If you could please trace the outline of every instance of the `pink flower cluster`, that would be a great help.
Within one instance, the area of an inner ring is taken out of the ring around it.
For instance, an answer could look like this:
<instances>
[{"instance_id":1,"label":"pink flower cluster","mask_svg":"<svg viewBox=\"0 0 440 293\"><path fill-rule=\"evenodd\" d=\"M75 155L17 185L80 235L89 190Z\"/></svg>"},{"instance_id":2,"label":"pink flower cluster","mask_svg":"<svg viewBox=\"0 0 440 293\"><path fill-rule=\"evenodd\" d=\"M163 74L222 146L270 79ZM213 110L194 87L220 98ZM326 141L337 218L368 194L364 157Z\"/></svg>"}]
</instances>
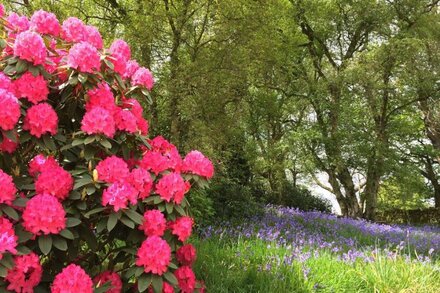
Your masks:
<instances>
[{"instance_id":1,"label":"pink flower cluster","mask_svg":"<svg viewBox=\"0 0 440 293\"><path fill-rule=\"evenodd\" d=\"M194 223L193 219L192 218L187 216L184 216L179 218L175 221L170 223L169 225L173 235L176 235L180 241L184 242L188 239L192 232L192 227Z\"/></svg>"},{"instance_id":2,"label":"pink flower cluster","mask_svg":"<svg viewBox=\"0 0 440 293\"><path fill-rule=\"evenodd\" d=\"M107 290L106 293L118 293L122 292L122 287L123 285L120 277L117 273L109 271L105 271L94 278L93 281L96 285L102 285L108 282L110 282L110 289Z\"/></svg>"},{"instance_id":3,"label":"pink flower cluster","mask_svg":"<svg viewBox=\"0 0 440 293\"><path fill-rule=\"evenodd\" d=\"M151 91L154 85L154 81L152 73L146 68L142 67L139 67L131 77L132 86L133 85L137 85L142 86L146 88Z\"/></svg>"},{"instance_id":4,"label":"pink flower cluster","mask_svg":"<svg viewBox=\"0 0 440 293\"><path fill-rule=\"evenodd\" d=\"M178 281L178 283L182 293L190 293L194 292L195 288L196 280L195 275L193 271L190 267L186 266L181 266L181 267L177 269L174 273Z\"/></svg>"},{"instance_id":5,"label":"pink flower cluster","mask_svg":"<svg viewBox=\"0 0 440 293\"><path fill-rule=\"evenodd\" d=\"M129 61L131 56L131 52L130 48L126 42L122 40L119 39L114 41L109 49L109 51L111 55L111 60L114 66L114 71L122 75L125 73L126 69L126 65L128 61Z\"/></svg>"},{"instance_id":6,"label":"pink flower cluster","mask_svg":"<svg viewBox=\"0 0 440 293\"><path fill-rule=\"evenodd\" d=\"M102 205L105 206L109 205L113 206L114 211L117 212L118 210L127 208L129 202L133 205L137 203L137 195L138 193L135 188L128 183L119 181L112 184L106 189L104 191L102 197Z\"/></svg>"},{"instance_id":7,"label":"pink flower cluster","mask_svg":"<svg viewBox=\"0 0 440 293\"><path fill-rule=\"evenodd\" d=\"M29 253L31 254L14 257L14 261L15 265L12 269L8 270L5 280L9 282L7 289L19 293L33 293L35 288L40 282L43 273L43 269L40 263L39 257L34 253Z\"/></svg>"},{"instance_id":8,"label":"pink flower cluster","mask_svg":"<svg viewBox=\"0 0 440 293\"><path fill-rule=\"evenodd\" d=\"M179 248L176 253L176 257L180 264L187 266L192 266L196 259L196 252L195 248L190 243Z\"/></svg>"},{"instance_id":9,"label":"pink flower cluster","mask_svg":"<svg viewBox=\"0 0 440 293\"><path fill-rule=\"evenodd\" d=\"M208 179L212 178L214 172L214 168L212 162L207 158L199 151L192 151L184 158L182 168L182 172L186 172L195 174L201 176L205 177Z\"/></svg>"},{"instance_id":10,"label":"pink flower cluster","mask_svg":"<svg viewBox=\"0 0 440 293\"><path fill-rule=\"evenodd\" d=\"M16 90L16 96L20 98L27 98L31 103L36 104L43 101L47 100L48 95L49 93L48 86L46 81L42 75L35 76L29 72L27 72L13 82Z\"/></svg>"},{"instance_id":11,"label":"pink flower cluster","mask_svg":"<svg viewBox=\"0 0 440 293\"><path fill-rule=\"evenodd\" d=\"M54 196L60 200L66 199L73 187L73 179L70 173L65 170L61 167L57 166L58 167L49 168L43 171L38 177L35 183L35 188L37 193L41 194L45 193Z\"/></svg>"},{"instance_id":12,"label":"pink flower cluster","mask_svg":"<svg viewBox=\"0 0 440 293\"><path fill-rule=\"evenodd\" d=\"M62 25L62 31L61 35L64 40L68 42L78 43L79 42L87 42L94 46L97 49L102 49L103 45L103 41L101 36L99 32L96 27L85 25L82 21L74 17L70 17L64 21Z\"/></svg>"},{"instance_id":13,"label":"pink flower cluster","mask_svg":"<svg viewBox=\"0 0 440 293\"><path fill-rule=\"evenodd\" d=\"M13 51L15 56L19 57L21 59L31 62L35 65L44 64L47 54L47 50L42 37L37 33L29 31L25 31L18 34L14 43Z\"/></svg>"},{"instance_id":14,"label":"pink flower cluster","mask_svg":"<svg viewBox=\"0 0 440 293\"><path fill-rule=\"evenodd\" d=\"M43 135L49 133L54 136L57 132L58 124L58 117L55 111L49 104L45 103L41 103L33 106L29 108L26 114L24 121L23 129L29 131L33 135L39 138Z\"/></svg>"},{"instance_id":15,"label":"pink flower cluster","mask_svg":"<svg viewBox=\"0 0 440 293\"><path fill-rule=\"evenodd\" d=\"M72 68L76 69L81 72L92 73L100 68L100 56L98 50L94 46L87 42L82 42L74 45L69 51L67 59L67 64Z\"/></svg>"},{"instance_id":16,"label":"pink flower cluster","mask_svg":"<svg viewBox=\"0 0 440 293\"><path fill-rule=\"evenodd\" d=\"M5 173L0 168L0 191L1 189L0 196L0 203L4 203L8 205L11 205L13 200L15 200L16 196L17 190L13 181L13 178L9 175Z\"/></svg>"},{"instance_id":17,"label":"pink flower cluster","mask_svg":"<svg viewBox=\"0 0 440 293\"><path fill-rule=\"evenodd\" d=\"M20 106L17 99L14 94L4 89L0 89L0 128L6 131L13 129L18 122L20 115Z\"/></svg>"},{"instance_id":18,"label":"pink flower cluster","mask_svg":"<svg viewBox=\"0 0 440 293\"><path fill-rule=\"evenodd\" d=\"M182 161L177 149L174 145L170 143L162 137L159 136L150 141L151 149L145 153L140 165L144 168L151 171L157 175L162 172L169 169L178 172L180 172Z\"/></svg>"},{"instance_id":19,"label":"pink flower cluster","mask_svg":"<svg viewBox=\"0 0 440 293\"><path fill-rule=\"evenodd\" d=\"M171 260L171 249L168 243L163 239L158 236L150 236L143 242L137 253L136 266L143 266L145 273L150 273L161 275L168 270L168 266Z\"/></svg>"},{"instance_id":20,"label":"pink flower cluster","mask_svg":"<svg viewBox=\"0 0 440 293\"><path fill-rule=\"evenodd\" d=\"M144 213L144 220L143 224L138 228L142 230L143 230L145 235L148 236L163 236L167 227L167 223L164 215L158 210L149 210Z\"/></svg>"},{"instance_id":21,"label":"pink flower cluster","mask_svg":"<svg viewBox=\"0 0 440 293\"><path fill-rule=\"evenodd\" d=\"M157 183L155 188L155 192L161 196L161 198L168 202L170 202L172 199L174 203L179 204L181 203L184 197L185 193L189 191L190 187L189 183L184 181L184 180L180 174L175 172L173 172L163 176Z\"/></svg>"},{"instance_id":22,"label":"pink flower cluster","mask_svg":"<svg viewBox=\"0 0 440 293\"><path fill-rule=\"evenodd\" d=\"M61 28L57 18L56 17L53 13L50 13L43 10L37 10L32 16L30 20L30 29L36 31L41 34L46 34L54 36L58 36L60 32Z\"/></svg>"},{"instance_id":23,"label":"pink flower cluster","mask_svg":"<svg viewBox=\"0 0 440 293\"><path fill-rule=\"evenodd\" d=\"M22 215L23 223L23 227L28 231L36 235L45 234L57 234L66 227L66 212L61 204L54 196L47 194L37 194L28 201Z\"/></svg>"},{"instance_id":24,"label":"pink flower cluster","mask_svg":"<svg viewBox=\"0 0 440 293\"><path fill-rule=\"evenodd\" d=\"M88 274L79 266L74 264L70 264L70 265L64 268L55 278L51 288L51 293L93 293L93 284L92 280Z\"/></svg>"},{"instance_id":25,"label":"pink flower cluster","mask_svg":"<svg viewBox=\"0 0 440 293\"><path fill-rule=\"evenodd\" d=\"M3 257L3 253L8 252L15 254L17 253L16 247L17 245L18 238L15 233L12 223L4 217L0 217L0 261Z\"/></svg>"}]
</instances>

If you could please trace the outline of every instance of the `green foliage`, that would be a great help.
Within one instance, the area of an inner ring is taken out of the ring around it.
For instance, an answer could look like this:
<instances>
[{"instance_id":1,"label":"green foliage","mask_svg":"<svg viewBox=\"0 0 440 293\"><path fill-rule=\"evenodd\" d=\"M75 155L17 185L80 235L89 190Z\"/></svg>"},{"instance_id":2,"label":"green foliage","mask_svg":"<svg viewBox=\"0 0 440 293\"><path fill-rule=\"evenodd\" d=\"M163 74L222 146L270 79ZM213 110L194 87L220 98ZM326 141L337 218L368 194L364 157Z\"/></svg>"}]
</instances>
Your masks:
<instances>
[{"instance_id":1,"label":"green foliage","mask_svg":"<svg viewBox=\"0 0 440 293\"><path fill-rule=\"evenodd\" d=\"M281 192L281 197L277 201L275 196L269 197L269 202L278 205L282 205L290 207L297 208L303 211L312 211L331 212L331 203L326 199L320 198L316 196L312 195L310 191L304 187L300 186L295 186L289 183L285 183Z\"/></svg>"},{"instance_id":2,"label":"green foliage","mask_svg":"<svg viewBox=\"0 0 440 293\"><path fill-rule=\"evenodd\" d=\"M242 185L239 183L231 179L222 179L218 181L212 182L210 188L207 192L213 203L213 207L216 221L221 220L236 220L253 216L259 214L263 203L257 201L251 191L250 187Z\"/></svg>"}]
</instances>

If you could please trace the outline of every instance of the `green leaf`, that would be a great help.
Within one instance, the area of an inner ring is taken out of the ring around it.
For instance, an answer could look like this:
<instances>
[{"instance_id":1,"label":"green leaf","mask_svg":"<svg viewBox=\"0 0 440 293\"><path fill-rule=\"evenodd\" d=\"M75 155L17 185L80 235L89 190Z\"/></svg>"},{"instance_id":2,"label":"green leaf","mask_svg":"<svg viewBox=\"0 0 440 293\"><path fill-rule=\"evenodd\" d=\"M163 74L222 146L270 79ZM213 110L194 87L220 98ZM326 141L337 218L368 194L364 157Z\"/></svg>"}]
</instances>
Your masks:
<instances>
[{"instance_id":1,"label":"green leaf","mask_svg":"<svg viewBox=\"0 0 440 293\"><path fill-rule=\"evenodd\" d=\"M186 214L183 208L179 205L175 205L174 207L177 212L182 216L186 216Z\"/></svg>"},{"instance_id":2,"label":"green leaf","mask_svg":"<svg viewBox=\"0 0 440 293\"><path fill-rule=\"evenodd\" d=\"M21 246L17 246L17 248L16 248L20 255L26 255L30 253L31 252L31 248L30 250L27 246L19 245Z\"/></svg>"},{"instance_id":3,"label":"green leaf","mask_svg":"<svg viewBox=\"0 0 440 293\"><path fill-rule=\"evenodd\" d=\"M162 277L155 275L154 274L152 278L152 282L153 288L155 293L162 293L163 287L163 281Z\"/></svg>"},{"instance_id":4,"label":"green leaf","mask_svg":"<svg viewBox=\"0 0 440 293\"><path fill-rule=\"evenodd\" d=\"M107 149L111 149L112 147L112 145L107 139L103 138L99 141L102 146Z\"/></svg>"},{"instance_id":5,"label":"green leaf","mask_svg":"<svg viewBox=\"0 0 440 293\"><path fill-rule=\"evenodd\" d=\"M73 140L71 145L74 146L76 146L84 144L85 139L79 138L74 140Z\"/></svg>"},{"instance_id":6,"label":"green leaf","mask_svg":"<svg viewBox=\"0 0 440 293\"><path fill-rule=\"evenodd\" d=\"M89 136L84 140L84 144L86 145L91 143L95 141L96 140L96 136Z\"/></svg>"},{"instance_id":7,"label":"green leaf","mask_svg":"<svg viewBox=\"0 0 440 293\"><path fill-rule=\"evenodd\" d=\"M1 260L0 261L1 264L6 267L10 269L12 269L14 266L15 265L14 260L11 254L4 254Z\"/></svg>"},{"instance_id":8,"label":"green leaf","mask_svg":"<svg viewBox=\"0 0 440 293\"><path fill-rule=\"evenodd\" d=\"M46 255L51 251L52 245L52 239L51 235L43 235L38 238L38 244L41 251L44 255Z\"/></svg>"},{"instance_id":9,"label":"green leaf","mask_svg":"<svg viewBox=\"0 0 440 293\"><path fill-rule=\"evenodd\" d=\"M73 240L74 239L74 235L73 234L70 230L66 229L65 229L61 231L60 230L60 235L67 239Z\"/></svg>"},{"instance_id":10,"label":"green leaf","mask_svg":"<svg viewBox=\"0 0 440 293\"><path fill-rule=\"evenodd\" d=\"M141 225L143 222L143 216L135 211L134 210L128 209L129 210L124 210L124 213L132 220L137 224Z\"/></svg>"},{"instance_id":11,"label":"green leaf","mask_svg":"<svg viewBox=\"0 0 440 293\"><path fill-rule=\"evenodd\" d=\"M15 209L9 206L4 206L2 209L5 214L6 212L6 216L7 215L12 219L16 221L18 221L19 220L19 216Z\"/></svg>"},{"instance_id":12,"label":"green leaf","mask_svg":"<svg viewBox=\"0 0 440 293\"><path fill-rule=\"evenodd\" d=\"M107 223L107 228L108 232L112 231L115 226L116 226L118 219L118 214L115 213L111 213L109 216Z\"/></svg>"},{"instance_id":13,"label":"green leaf","mask_svg":"<svg viewBox=\"0 0 440 293\"><path fill-rule=\"evenodd\" d=\"M174 274L169 271L168 271L164 273L164 276L167 281L171 284L174 285L178 285L178 281Z\"/></svg>"},{"instance_id":14,"label":"green leaf","mask_svg":"<svg viewBox=\"0 0 440 293\"><path fill-rule=\"evenodd\" d=\"M53 246L54 246L58 249L62 251L66 251L68 247L67 248L67 243L65 239L58 237L57 237L53 239Z\"/></svg>"},{"instance_id":15,"label":"green leaf","mask_svg":"<svg viewBox=\"0 0 440 293\"><path fill-rule=\"evenodd\" d=\"M84 215L85 218L89 218L92 215L100 212L105 210L107 208L103 207L99 207L94 209L93 209L86 213Z\"/></svg>"},{"instance_id":16,"label":"green leaf","mask_svg":"<svg viewBox=\"0 0 440 293\"><path fill-rule=\"evenodd\" d=\"M112 288L111 283L112 282L108 281L102 284L100 284L100 286L94 289L94 293L103 293Z\"/></svg>"},{"instance_id":17,"label":"green leaf","mask_svg":"<svg viewBox=\"0 0 440 293\"><path fill-rule=\"evenodd\" d=\"M168 214L171 214L173 211L173 204L171 203L166 203L166 210Z\"/></svg>"},{"instance_id":18,"label":"green leaf","mask_svg":"<svg viewBox=\"0 0 440 293\"><path fill-rule=\"evenodd\" d=\"M138 288L139 292L143 292L147 290L151 284L152 282L152 277L151 275L147 275L143 274L138 280Z\"/></svg>"},{"instance_id":19,"label":"green leaf","mask_svg":"<svg viewBox=\"0 0 440 293\"><path fill-rule=\"evenodd\" d=\"M75 86L77 83L78 85L78 80L79 80L77 76L74 76L70 77L68 81L70 85Z\"/></svg>"},{"instance_id":20,"label":"green leaf","mask_svg":"<svg viewBox=\"0 0 440 293\"><path fill-rule=\"evenodd\" d=\"M135 228L135 224L128 218L124 217L121 217L120 221L125 225L130 228L133 229Z\"/></svg>"},{"instance_id":21,"label":"green leaf","mask_svg":"<svg viewBox=\"0 0 440 293\"><path fill-rule=\"evenodd\" d=\"M13 205L17 207L25 207L28 200L27 198L22 198L20 197L18 198L13 201Z\"/></svg>"},{"instance_id":22,"label":"green leaf","mask_svg":"<svg viewBox=\"0 0 440 293\"><path fill-rule=\"evenodd\" d=\"M76 179L73 189L75 189L75 190L80 188L88 184L90 184L94 182L89 178L81 178L77 180Z\"/></svg>"},{"instance_id":23,"label":"green leaf","mask_svg":"<svg viewBox=\"0 0 440 293\"><path fill-rule=\"evenodd\" d=\"M7 276L8 270L8 269L2 266L0 266L0 277L5 278ZM6 290L5 292L7 292Z\"/></svg>"},{"instance_id":24,"label":"green leaf","mask_svg":"<svg viewBox=\"0 0 440 293\"><path fill-rule=\"evenodd\" d=\"M28 63L25 60L19 59L16 64L16 72L18 73L22 73L26 71L28 67Z\"/></svg>"},{"instance_id":25,"label":"green leaf","mask_svg":"<svg viewBox=\"0 0 440 293\"><path fill-rule=\"evenodd\" d=\"M28 71L32 73L31 74L35 77L37 77L39 74L40 73L38 68L34 66L29 66Z\"/></svg>"},{"instance_id":26,"label":"green leaf","mask_svg":"<svg viewBox=\"0 0 440 293\"><path fill-rule=\"evenodd\" d=\"M43 140L47 148L52 151L56 151L57 149L57 148L52 138L48 135L44 135L43 138Z\"/></svg>"},{"instance_id":27,"label":"green leaf","mask_svg":"<svg viewBox=\"0 0 440 293\"><path fill-rule=\"evenodd\" d=\"M17 226L17 229L16 227L15 232L18 237L18 241L19 243L23 243L29 240L33 237L33 234L29 232L24 230L21 226Z\"/></svg>"},{"instance_id":28,"label":"green leaf","mask_svg":"<svg viewBox=\"0 0 440 293\"><path fill-rule=\"evenodd\" d=\"M80 224L81 224L81 220L76 218L70 217L68 217L66 223L66 227L71 228L69 227L74 227Z\"/></svg>"}]
</instances>

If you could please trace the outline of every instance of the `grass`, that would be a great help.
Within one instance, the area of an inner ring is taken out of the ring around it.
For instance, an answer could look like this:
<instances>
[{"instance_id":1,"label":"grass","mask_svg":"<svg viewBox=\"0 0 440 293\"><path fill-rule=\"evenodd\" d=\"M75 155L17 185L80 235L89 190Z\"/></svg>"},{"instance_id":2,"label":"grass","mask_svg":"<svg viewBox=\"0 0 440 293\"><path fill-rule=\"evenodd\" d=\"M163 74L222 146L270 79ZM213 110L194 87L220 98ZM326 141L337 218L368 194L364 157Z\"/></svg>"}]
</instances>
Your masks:
<instances>
[{"instance_id":1,"label":"grass","mask_svg":"<svg viewBox=\"0 0 440 293\"><path fill-rule=\"evenodd\" d=\"M283 261L291 252L293 248L285 247L255 239L225 239L212 238L204 240L196 239L193 242L198 250L198 260L194 267L197 277L205 281L208 292L331 292L393 292L436 293L440 292L440 261L433 263L407 262L403 256L398 256L394 259L387 257L381 252L374 256L376 261L368 263L358 261L352 264L340 261L329 252L321 251L318 257L311 257L302 263L297 260L287 264Z\"/></svg>"}]
</instances>

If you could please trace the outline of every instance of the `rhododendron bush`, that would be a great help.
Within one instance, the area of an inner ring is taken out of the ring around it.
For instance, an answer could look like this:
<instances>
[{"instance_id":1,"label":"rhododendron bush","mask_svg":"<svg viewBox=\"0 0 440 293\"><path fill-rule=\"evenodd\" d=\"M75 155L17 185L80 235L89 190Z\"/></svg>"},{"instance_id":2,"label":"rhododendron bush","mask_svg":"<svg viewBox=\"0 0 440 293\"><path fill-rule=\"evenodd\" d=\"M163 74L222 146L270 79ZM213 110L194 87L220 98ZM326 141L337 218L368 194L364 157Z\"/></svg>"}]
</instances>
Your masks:
<instances>
[{"instance_id":1,"label":"rhododendron bush","mask_svg":"<svg viewBox=\"0 0 440 293\"><path fill-rule=\"evenodd\" d=\"M197 186L204 187L213 174L213 165L201 152L193 151L182 158L174 145L162 137L148 138L148 126L140 100L149 101L154 82L151 72L131 59L130 47L122 40L116 40L106 49L97 29L71 17L60 23L52 13L39 10L29 18L12 13L7 14L1 5L0 10L1 22L0 99L0 288L15 292L193 292L205 290L191 269L196 257L196 251L188 241L194 224L186 197L190 188Z\"/></svg>"}]
</instances>

